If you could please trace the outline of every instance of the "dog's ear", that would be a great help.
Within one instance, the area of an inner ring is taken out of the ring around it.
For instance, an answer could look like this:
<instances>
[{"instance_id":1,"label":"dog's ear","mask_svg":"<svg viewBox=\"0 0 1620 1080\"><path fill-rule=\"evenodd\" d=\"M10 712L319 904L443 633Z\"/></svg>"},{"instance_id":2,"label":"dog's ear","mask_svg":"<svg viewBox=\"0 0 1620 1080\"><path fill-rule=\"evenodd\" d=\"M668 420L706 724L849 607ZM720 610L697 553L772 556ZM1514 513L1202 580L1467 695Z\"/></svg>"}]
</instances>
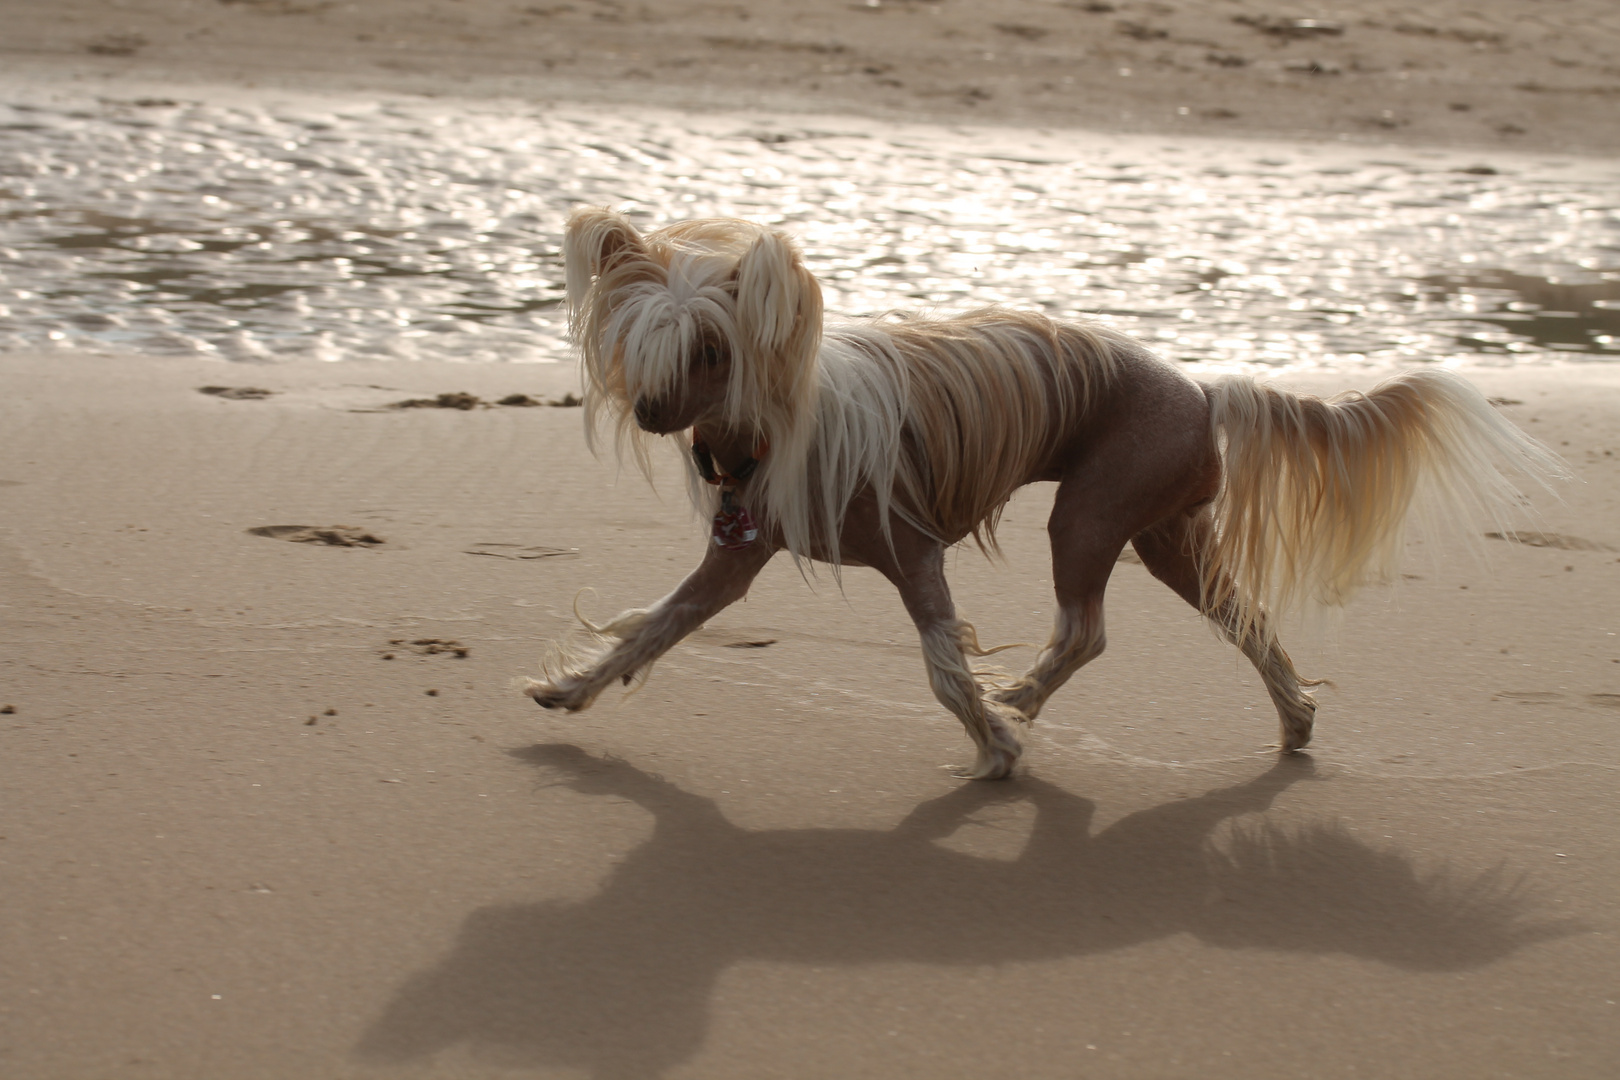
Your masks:
<instances>
[{"instance_id":1,"label":"dog's ear","mask_svg":"<svg viewBox=\"0 0 1620 1080\"><path fill-rule=\"evenodd\" d=\"M600 207L578 207L570 213L566 226L563 246L567 292L574 303L579 303L587 293L593 281L628 263L645 263L648 259L648 252L642 237L631 222L622 215Z\"/></svg>"},{"instance_id":2,"label":"dog's ear","mask_svg":"<svg viewBox=\"0 0 1620 1080\"><path fill-rule=\"evenodd\" d=\"M821 285L804 265L793 242L784 234L765 230L741 257L736 276L738 319L743 332L764 355L783 360L806 360L805 349L814 350L819 341L822 310Z\"/></svg>"}]
</instances>

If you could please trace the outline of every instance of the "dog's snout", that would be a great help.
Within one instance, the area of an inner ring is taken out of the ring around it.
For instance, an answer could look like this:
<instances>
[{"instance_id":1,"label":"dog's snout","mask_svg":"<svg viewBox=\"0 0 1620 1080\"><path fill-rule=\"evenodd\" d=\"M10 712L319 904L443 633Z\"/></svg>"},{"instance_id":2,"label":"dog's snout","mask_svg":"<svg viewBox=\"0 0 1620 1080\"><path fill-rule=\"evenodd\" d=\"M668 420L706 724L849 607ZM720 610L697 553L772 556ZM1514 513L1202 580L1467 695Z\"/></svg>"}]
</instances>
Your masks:
<instances>
[{"instance_id":1,"label":"dog's snout","mask_svg":"<svg viewBox=\"0 0 1620 1080\"><path fill-rule=\"evenodd\" d=\"M636 400L634 408L635 419L642 430L655 431L660 410L657 404L647 397L641 397Z\"/></svg>"}]
</instances>

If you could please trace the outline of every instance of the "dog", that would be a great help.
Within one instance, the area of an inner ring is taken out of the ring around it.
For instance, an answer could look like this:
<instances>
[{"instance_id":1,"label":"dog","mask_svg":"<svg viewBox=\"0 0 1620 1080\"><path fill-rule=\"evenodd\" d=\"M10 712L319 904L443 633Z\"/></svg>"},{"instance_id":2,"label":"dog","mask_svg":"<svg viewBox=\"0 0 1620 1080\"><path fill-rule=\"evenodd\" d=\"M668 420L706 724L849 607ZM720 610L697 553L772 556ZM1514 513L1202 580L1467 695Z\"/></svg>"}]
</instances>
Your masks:
<instances>
[{"instance_id":1,"label":"dog","mask_svg":"<svg viewBox=\"0 0 1620 1080\"><path fill-rule=\"evenodd\" d=\"M745 593L772 555L874 568L893 583L917 628L930 687L975 743L974 780L1007 778L1022 753L1017 733L1073 674L1104 651L1104 591L1114 563L1128 542L1149 571L1200 612L1257 668L1280 719L1280 751L1292 754L1310 741L1317 705L1273 631L1274 614L1306 600L1343 605L1361 585L1391 579L1414 506L1454 522L1514 510L1522 501L1512 478L1519 473L1544 484L1565 474L1559 457L1509 423L1465 380L1439 369L1413 372L1327 400L1291 393L1240 375L1198 383L1126 335L1100 325L1059 322L1031 312L995 307L949 318L889 317L824 324L821 290L791 238L768 227L733 219L692 220L643 234L624 216L597 207L572 212L563 240L571 334L582 360L587 441L597 450L604 420L646 471L654 437L691 438L687 469L692 499L714 534L700 565L661 601L593 626L594 650L562 655L525 691L545 709L584 710L612 683L643 678L655 659ZM1024 675L998 678L972 665L989 651L955 610L943 569L946 549L968 538L993 553L999 515L1018 488L1038 480L1058 483L1049 523L1057 612L1051 637Z\"/></svg>"}]
</instances>

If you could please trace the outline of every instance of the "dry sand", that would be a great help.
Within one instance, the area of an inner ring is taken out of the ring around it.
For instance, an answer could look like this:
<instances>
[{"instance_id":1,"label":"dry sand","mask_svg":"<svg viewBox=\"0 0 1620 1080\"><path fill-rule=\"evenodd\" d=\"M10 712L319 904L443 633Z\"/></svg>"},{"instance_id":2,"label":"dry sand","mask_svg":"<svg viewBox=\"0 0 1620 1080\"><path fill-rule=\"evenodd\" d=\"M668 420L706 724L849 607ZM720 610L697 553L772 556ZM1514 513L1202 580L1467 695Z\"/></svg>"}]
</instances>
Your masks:
<instances>
[{"instance_id":1,"label":"dry sand","mask_svg":"<svg viewBox=\"0 0 1620 1080\"><path fill-rule=\"evenodd\" d=\"M5 963L0 972L0 1072L19 1077L423 1076L950 1077L1608 1076L1620 1054L1615 913L1620 851L1611 819L1620 737L1616 371L1485 373L1481 384L1568 456L1581 480L1541 523L1561 548L1490 542L1488 567L1415 557L1396 596L1367 595L1322 647L1298 638L1302 666L1330 677L1311 760L1277 762L1262 749L1275 724L1256 678L1137 566L1121 565L1110 598L1112 649L1057 698L1031 740L1028 776L1005 785L962 785L939 767L965 760L965 739L929 696L909 625L891 589L862 570L811 592L783 560L741 604L666 658L644 689L572 718L540 713L508 686L568 624L575 590L595 585L599 613L656 597L694 561L701 543L671 482L660 504L639 479L588 457L570 407L378 410L383 403L449 391L556 398L573 378L563 367L297 366L233 369L150 357L0 356L0 467L3 727ZM1041 517L1051 490L1033 488L1008 513L1006 567L963 553L954 570L961 606L996 641L1037 637L1051 619ZM287 542L249 529L344 525L383 542L353 547ZM258 401L197 393L232 376L276 393Z\"/></svg>"},{"instance_id":2,"label":"dry sand","mask_svg":"<svg viewBox=\"0 0 1620 1080\"><path fill-rule=\"evenodd\" d=\"M1291 637L1301 667L1330 678L1311 755L1280 762L1262 750L1275 725L1257 678L1137 565L1121 564L1110 593L1110 651L1056 698L1030 740L1029 771L1010 784L961 784L940 767L964 760L966 740L929 696L909 623L890 589L864 570L809 588L782 559L742 603L665 658L646 687L575 718L540 713L508 687L569 624L576 591L600 614L657 597L695 561L703 540L667 474L659 498L583 449L577 408L391 409L388 403L452 392L557 400L576 386L569 368L422 364L241 366L136 356L0 354L0 837L0 1074L8 1078L485 1076L562 1077L1612 1077L1620 1057L1620 843L1612 824L1620 749L1620 371L1608 366L1471 372L1514 418L1566 455L1578 477L1561 502L1543 499L1535 544L1485 540L1486 565L1415 550L1400 590L1364 596L1335 631ZM100 78L91 65L127 65L126 78L348 79L394 89L479 89L518 63L517 25L544 26L560 53L725 36L598 5L362 5L8 4L6 48L50 77ZM1004 567L964 551L952 567L961 607L993 641L1038 639L1052 616L1042 523L1050 488L1033 487L1007 513ZM871 28L968 20L967 5L806 8L804 41L835 25L861 52L904 48ZM1610 5L1571 2L1475 6L1511 28L1590 15L1568 49L1599 49L1615 29ZM983 4L982 23L1193 21L1197 12ZM1556 55L1482 40L1498 59L1450 76L1501 89ZM385 9L416 73L376 67L394 38L351 46L341 35ZM254 50L296 24L328 27L332 51ZM790 76L842 57L777 49L768 67L795 94ZM710 83L658 67L661 100L698 101ZM748 35L794 8L708 8ZM810 104L877 106L848 72ZM1216 18L1257 57L1304 50ZM145 38L130 56L83 55L84 44L120 32ZM476 42L422 29L451 18L492 22ZM982 28L1002 50L1051 48L1051 38ZM1399 14L1358 9L1337 49ZM1325 373L1293 382L1319 391L1366 383L1367 376ZM1290 129L1308 88L1253 125ZM968 46L941 32L930 46L936 73ZM1258 68L1209 68L1232 86L1264 87ZM1000 90L955 115L994 115L1014 93ZM1348 71L1301 86L1392 85ZM1437 54L1458 40L1382 29ZM1174 50L1109 30L1108 49ZM267 398L198 393L218 385L270 389Z\"/></svg>"}]
</instances>

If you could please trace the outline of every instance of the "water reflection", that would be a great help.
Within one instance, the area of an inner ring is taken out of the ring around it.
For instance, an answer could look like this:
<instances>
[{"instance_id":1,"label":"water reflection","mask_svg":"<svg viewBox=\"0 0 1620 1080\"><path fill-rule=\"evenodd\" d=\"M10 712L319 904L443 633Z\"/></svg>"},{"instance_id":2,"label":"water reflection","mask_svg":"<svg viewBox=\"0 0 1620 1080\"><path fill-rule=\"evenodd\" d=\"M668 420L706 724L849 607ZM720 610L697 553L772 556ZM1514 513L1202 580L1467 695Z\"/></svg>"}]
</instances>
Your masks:
<instances>
[{"instance_id":1,"label":"water reflection","mask_svg":"<svg viewBox=\"0 0 1620 1080\"><path fill-rule=\"evenodd\" d=\"M1597 280L1571 283L1503 270L1487 270L1470 274L1440 275L1423 280L1427 296L1463 316L1465 321L1485 325L1471 333L1461 329L1459 339L1489 353L1507 353L1534 347L1560 351L1605 352L1620 356L1620 275L1607 275Z\"/></svg>"},{"instance_id":2,"label":"water reflection","mask_svg":"<svg viewBox=\"0 0 1620 1080\"><path fill-rule=\"evenodd\" d=\"M156 99L72 102L44 95L0 106L0 348L96 344L257 360L282 356L543 360L563 357L559 231L568 207L584 201L624 205L645 224L727 213L778 222L800 236L837 312L1015 303L1062 317L1102 316L1151 340L1169 357L1219 366L1306 366L1326 362L1424 362L1483 356L1564 355L1600 359L1616 355L1612 302L1620 285L1620 200L1612 166L1525 162L1491 174L1439 155L1387 161L1366 150L897 126L850 120L813 127L794 121L502 104L309 99L295 104L219 105Z\"/></svg>"}]
</instances>

